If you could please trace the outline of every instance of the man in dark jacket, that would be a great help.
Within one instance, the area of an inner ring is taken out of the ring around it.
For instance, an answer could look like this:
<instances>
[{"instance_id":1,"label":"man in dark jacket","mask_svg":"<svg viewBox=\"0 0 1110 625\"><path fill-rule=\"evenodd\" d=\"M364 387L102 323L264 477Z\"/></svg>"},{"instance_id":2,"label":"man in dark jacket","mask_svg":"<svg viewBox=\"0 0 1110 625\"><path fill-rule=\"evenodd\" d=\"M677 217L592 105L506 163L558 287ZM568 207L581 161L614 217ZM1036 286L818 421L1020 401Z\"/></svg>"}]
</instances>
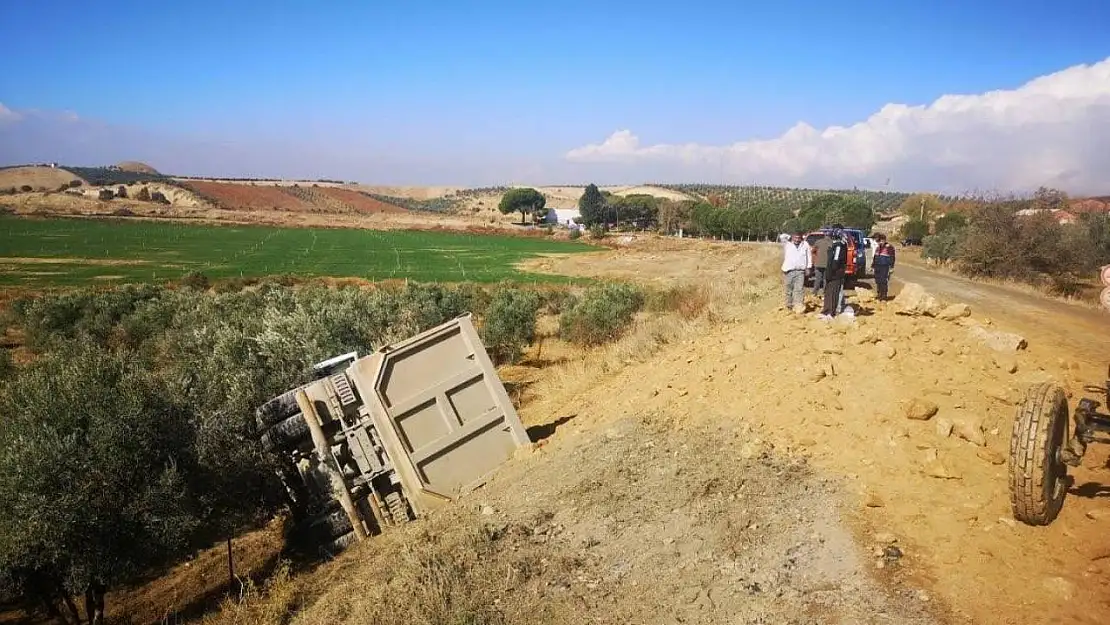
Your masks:
<instances>
[{"instance_id":1,"label":"man in dark jacket","mask_svg":"<svg viewBox=\"0 0 1110 625\"><path fill-rule=\"evenodd\" d=\"M825 273L824 304L822 312L818 317L822 319L830 319L840 313L841 294L846 276L848 247L844 239L844 233L840 227L834 226L830 234L831 242L828 252Z\"/></svg>"},{"instance_id":2,"label":"man in dark jacket","mask_svg":"<svg viewBox=\"0 0 1110 625\"><path fill-rule=\"evenodd\" d=\"M886 236L882 234L876 234L874 238L876 242L876 248L872 260L878 300L887 301L890 274L895 264L896 255L894 246L888 242Z\"/></svg>"}]
</instances>

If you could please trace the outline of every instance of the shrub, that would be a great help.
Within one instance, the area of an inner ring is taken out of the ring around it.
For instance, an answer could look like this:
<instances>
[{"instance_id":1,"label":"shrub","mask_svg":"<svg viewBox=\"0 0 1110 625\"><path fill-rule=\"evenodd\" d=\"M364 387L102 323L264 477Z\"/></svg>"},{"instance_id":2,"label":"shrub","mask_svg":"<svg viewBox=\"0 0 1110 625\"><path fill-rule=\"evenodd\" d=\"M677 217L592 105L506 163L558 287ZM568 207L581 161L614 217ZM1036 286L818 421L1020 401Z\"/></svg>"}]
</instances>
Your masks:
<instances>
[{"instance_id":1,"label":"shrub","mask_svg":"<svg viewBox=\"0 0 1110 625\"><path fill-rule=\"evenodd\" d=\"M690 320L698 317L708 308L710 297L706 289L698 285L683 285L649 292L645 299L645 306L648 310L656 312L677 312L685 319Z\"/></svg>"},{"instance_id":2,"label":"shrub","mask_svg":"<svg viewBox=\"0 0 1110 625\"><path fill-rule=\"evenodd\" d=\"M204 291L209 289L211 285L209 278L204 274L198 271L190 271L182 277L181 282L182 286L193 290Z\"/></svg>"},{"instance_id":3,"label":"shrub","mask_svg":"<svg viewBox=\"0 0 1110 625\"><path fill-rule=\"evenodd\" d=\"M98 199L102 201L107 201L112 200L115 196L114 192L109 189L101 189L98 194Z\"/></svg>"},{"instance_id":4,"label":"shrub","mask_svg":"<svg viewBox=\"0 0 1110 625\"><path fill-rule=\"evenodd\" d=\"M560 317L560 336L566 340L583 345L598 345L617 338L633 318L634 313L643 306L644 297L641 291L634 286L625 284L610 284L600 287L591 287L574 306L564 311Z\"/></svg>"},{"instance_id":5,"label":"shrub","mask_svg":"<svg viewBox=\"0 0 1110 625\"><path fill-rule=\"evenodd\" d=\"M120 198L127 199L128 197L128 193L126 187L120 184L117 189L116 195Z\"/></svg>"},{"instance_id":6,"label":"shrub","mask_svg":"<svg viewBox=\"0 0 1110 625\"><path fill-rule=\"evenodd\" d=\"M140 201L150 202L151 196L148 188L144 186L139 191L137 194L136 199Z\"/></svg>"},{"instance_id":7,"label":"shrub","mask_svg":"<svg viewBox=\"0 0 1110 625\"><path fill-rule=\"evenodd\" d=\"M151 193L151 201L162 204L168 205L170 202L163 193L159 191L154 191L156 192Z\"/></svg>"},{"instance_id":8,"label":"shrub","mask_svg":"<svg viewBox=\"0 0 1110 625\"><path fill-rule=\"evenodd\" d=\"M606 235L606 231L604 227L600 224L595 224L589 227L589 232L591 239L603 239Z\"/></svg>"},{"instance_id":9,"label":"shrub","mask_svg":"<svg viewBox=\"0 0 1110 625\"><path fill-rule=\"evenodd\" d=\"M5 348L0 348L0 381L4 380L12 376L16 369L9 349Z\"/></svg>"},{"instance_id":10,"label":"shrub","mask_svg":"<svg viewBox=\"0 0 1110 625\"><path fill-rule=\"evenodd\" d=\"M69 180L68 186L72 188L76 188L82 186L83 182L80 180L75 179L70 181Z\"/></svg>"},{"instance_id":11,"label":"shrub","mask_svg":"<svg viewBox=\"0 0 1110 625\"><path fill-rule=\"evenodd\" d=\"M901 235L904 239L916 240L921 241L929 234L928 224L922 220L916 219L911 219L903 224L900 231Z\"/></svg>"},{"instance_id":12,"label":"shrub","mask_svg":"<svg viewBox=\"0 0 1110 625\"><path fill-rule=\"evenodd\" d=\"M32 186L28 185L23 185L20 187L20 191L26 193L32 192L34 190Z\"/></svg>"},{"instance_id":13,"label":"shrub","mask_svg":"<svg viewBox=\"0 0 1110 625\"><path fill-rule=\"evenodd\" d=\"M968 220L964 214L957 212L950 212L937 219L934 225L935 234L940 234L950 230L958 230L967 226Z\"/></svg>"},{"instance_id":14,"label":"shrub","mask_svg":"<svg viewBox=\"0 0 1110 625\"><path fill-rule=\"evenodd\" d=\"M482 340L495 362L502 363L513 363L518 360L527 346L533 342L535 334L536 315L540 305L540 299L534 291L504 287L496 290L493 294L482 325L481 334Z\"/></svg>"},{"instance_id":15,"label":"shrub","mask_svg":"<svg viewBox=\"0 0 1110 625\"><path fill-rule=\"evenodd\" d=\"M569 235L568 234L570 240L576 240L581 237L581 233L580 229L576 228L570 230Z\"/></svg>"},{"instance_id":16,"label":"shrub","mask_svg":"<svg viewBox=\"0 0 1110 625\"><path fill-rule=\"evenodd\" d=\"M948 261L956 258L966 233L966 229L960 228L958 229L947 229L934 235L928 236L923 239L922 257L942 261Z\"/></svg>"}]
</instances>

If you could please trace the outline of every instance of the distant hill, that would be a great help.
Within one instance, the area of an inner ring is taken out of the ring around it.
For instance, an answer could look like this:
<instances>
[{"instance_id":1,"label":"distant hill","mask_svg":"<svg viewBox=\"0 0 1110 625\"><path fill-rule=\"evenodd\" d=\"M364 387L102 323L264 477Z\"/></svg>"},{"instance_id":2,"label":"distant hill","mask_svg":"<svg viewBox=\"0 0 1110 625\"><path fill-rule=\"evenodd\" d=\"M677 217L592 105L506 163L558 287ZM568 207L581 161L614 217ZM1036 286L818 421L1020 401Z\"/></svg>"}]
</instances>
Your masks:
<instances>
[{"instance_id":1,"label":"distant hill","mask_svg":"<svg viewBox=\"0 0 1110 625\"><path fill-rule=\"evenodd\" d=\"M158 171L149 165L141 162L133 161L125 161L117 164L116 167L125 172L140 173L147 174L160 175Z\"/></svg>"},{"instance_id":2,"label":"distant hill","mask_svg":"<svg viewBox=\"0 0 1110 625\"><path fill-rule=\"evenodd\" d=\"M74 180L79 181L82 185L87 183L79 174L60 167L40 166L17 166L0 169L0 190L14 189L18 191L25 191L28 186L33 191L54 191L63 185L70 185Z\"/></svg>"}]
</instances>

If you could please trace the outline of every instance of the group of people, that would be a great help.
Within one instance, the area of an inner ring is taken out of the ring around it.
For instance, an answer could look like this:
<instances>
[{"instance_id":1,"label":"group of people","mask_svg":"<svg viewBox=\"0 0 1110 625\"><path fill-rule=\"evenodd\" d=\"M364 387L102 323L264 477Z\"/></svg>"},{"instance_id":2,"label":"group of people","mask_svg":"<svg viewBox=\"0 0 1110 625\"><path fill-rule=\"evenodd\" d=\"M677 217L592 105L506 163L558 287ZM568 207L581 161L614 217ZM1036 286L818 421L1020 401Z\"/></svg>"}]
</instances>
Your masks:
<instances>
[{"instance_id":1,"label":"group of people","mask_svg":"<svg viewBox=\"0 0 1110 625\"><path fill-rule=\"evenodd\" d=\"M855 246L840 224L835 224L811 245L806 241L804 232L795 232L783 244L783 257L782 270L784 278L786 308L800 314L805 312L804 294L806 276L813 276L813 295L818 296L823 291L823 303L819 318L826 320L845 312L844 287L849 267L855 265L853 255ZM883 301L888 299L889 279L895 263L895 250L883 234L874 234L875 247L872 264L878 300Z\"/></svg>"}]
</instances>

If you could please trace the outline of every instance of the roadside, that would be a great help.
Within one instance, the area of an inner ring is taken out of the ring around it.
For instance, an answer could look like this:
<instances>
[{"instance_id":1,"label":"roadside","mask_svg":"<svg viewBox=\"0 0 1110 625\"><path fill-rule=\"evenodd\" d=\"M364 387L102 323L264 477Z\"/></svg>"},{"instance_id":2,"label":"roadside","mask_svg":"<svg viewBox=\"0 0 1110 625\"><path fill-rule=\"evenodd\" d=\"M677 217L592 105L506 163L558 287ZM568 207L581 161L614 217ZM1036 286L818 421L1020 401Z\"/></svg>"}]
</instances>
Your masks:
<instances>
[{"instance_id":1,"label":"roadside","mask_svg":"<svg viewBox=\"0 0 1110 625\"><path fill-rule=\"evenodd\" d=\"M1079 358L1103 370L1110 361L1110 312L1067 303L1017 289L977 281L953 274L931 270L922 263L900 259L895 272L892 294L896 295L907 281L917 283L940 298L969 304L978 317L987 317L1000 324L1014 327L1028 337L1031 351L1042 352L1047 347L1070 354L1067 358Z\"/></svg>"}]
</instances>

